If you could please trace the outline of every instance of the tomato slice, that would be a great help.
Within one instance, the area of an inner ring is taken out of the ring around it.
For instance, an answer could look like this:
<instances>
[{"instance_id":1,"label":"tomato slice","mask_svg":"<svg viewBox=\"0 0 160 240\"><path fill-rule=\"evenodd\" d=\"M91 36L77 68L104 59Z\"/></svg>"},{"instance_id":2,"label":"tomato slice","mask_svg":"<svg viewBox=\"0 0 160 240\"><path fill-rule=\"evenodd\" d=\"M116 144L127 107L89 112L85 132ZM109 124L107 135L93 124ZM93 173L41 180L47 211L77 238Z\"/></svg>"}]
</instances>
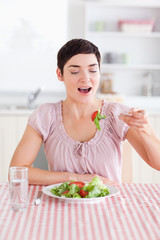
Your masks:
<instances>
[{"instance_id":1,"label":"tomato slice","mask_svg":"<svg viewBox=\"0 0 160 240\"><path fill-rule=\"evenodd\" d=\"M67 190L62 193L63 194L65 194L69 192L69 190Z\"/></svg>"},{"instance_id":2,"label":"tomato slice","mask_svg":"<svg viewBox=\"0 0 160 240\"><path fill-rule=\"evenodd\" d=\"M76 185L80 188L81 188L86 184L82 182L75 182L77 181L69 183L69 185L75 184Z\"/></svg>"},{"instance_id":3,"label":"tomato slice","mask_svg":"<svg viewBox=\"0 0 160 240\"><path fill-rule=\"evenodd\" d=\"M82 188L79 192L79 193L82 198L86 196L87 194L88 196L88 192L83 190Z\"/></svg>"}]
</instances>

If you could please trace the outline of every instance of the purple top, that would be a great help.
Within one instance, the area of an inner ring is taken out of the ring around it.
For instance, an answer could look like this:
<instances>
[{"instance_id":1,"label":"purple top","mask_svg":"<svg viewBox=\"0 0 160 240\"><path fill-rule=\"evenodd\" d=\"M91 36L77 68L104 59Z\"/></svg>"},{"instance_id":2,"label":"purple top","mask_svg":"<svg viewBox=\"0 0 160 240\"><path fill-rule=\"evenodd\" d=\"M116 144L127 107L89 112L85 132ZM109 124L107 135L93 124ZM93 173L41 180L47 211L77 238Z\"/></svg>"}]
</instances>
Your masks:
<instances>
[{"instance_id":1,"label":"purple top","mask_svg":"<svg viewBox=\"0 0 160 240\"><path fill-rule=\"evenodd\" d=\"M129 127L123 121L118 119L118 117L114 118L110 118L113 116L117 116L122 113L128 113L130 108L121 104L108 102L105 99L102 108L102 114L106 114L106 119L101 121L100 120L101 131L97 130L95 136L88 141L83 143L73 139L67 135L62 120L62 101L55 103L47 103L40 106L33 112L29 118L28 123L31 126L42 136L44 144L44 149L46 157L47 158L50 170L63 172L86 173L97 174L109 178L109 179L117 182L121 182L121 157L122 143L125 139L126 132L127 132Z\"/></svg>"}]
</instances>

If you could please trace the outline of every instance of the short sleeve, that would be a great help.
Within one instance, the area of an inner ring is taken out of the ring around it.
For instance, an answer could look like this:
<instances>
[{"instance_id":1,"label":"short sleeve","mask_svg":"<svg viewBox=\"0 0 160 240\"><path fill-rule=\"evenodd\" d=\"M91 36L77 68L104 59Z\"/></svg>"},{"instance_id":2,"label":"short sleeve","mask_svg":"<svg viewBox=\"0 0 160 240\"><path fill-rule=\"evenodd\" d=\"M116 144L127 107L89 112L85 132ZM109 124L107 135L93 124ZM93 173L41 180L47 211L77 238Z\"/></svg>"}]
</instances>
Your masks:
<instances>
[{"instance_id":1,"label":"short sleeve","mask_svg":"<svg viewBox=\"0 0 160 240\"><path fill-rule=\"evenodd\" d=\"M32 127L42 136L43 140L43 142L45 142L50 134L50 130L52 125L55 118L55 111L54 104L48 103L47 103L39 106L30 116L28 120L28 124Z\"/></svg>"},{"instance_id":2,"label":"short sleeve","mask_svg":"<svg viewBox=\"0 0 160 240\"><path fill-rule=\"evenodd\" d=\"M110 103L108 114L109 118L111 119L110 122L112 131L115 137L117 137L120 141L124 141L126 138L126 134L129 128L129 127L124 121L119 119L118 116L121 114L126 114L130 111L130 107L126 106L122 104L116 103ZM114 117L116 118L113 118Z\"/></svg>"}]
</instances>

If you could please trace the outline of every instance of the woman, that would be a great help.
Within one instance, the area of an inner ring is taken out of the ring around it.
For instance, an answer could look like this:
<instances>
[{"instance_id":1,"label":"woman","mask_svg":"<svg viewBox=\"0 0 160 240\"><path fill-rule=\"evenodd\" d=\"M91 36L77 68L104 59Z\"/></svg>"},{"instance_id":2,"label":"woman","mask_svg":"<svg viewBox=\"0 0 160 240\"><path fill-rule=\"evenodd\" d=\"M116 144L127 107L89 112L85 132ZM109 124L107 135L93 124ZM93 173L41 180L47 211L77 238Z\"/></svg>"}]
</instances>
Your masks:
<instances>
[{"instance_id":1,"label":"woman","mask_svg":"<svg viewBox=\"0 0 160 240\"><path fill-rule=\"evenodd\" d=\"M134 108L130 109L122 104L114 103L110 103L105 100L100 100L95 97L99 85L100 77L100 54L98 48L89 41L81 39L73 39L65 44L59 51L57 56L58 60L57 76L59 80L64 82L67 95L66 99L57 103L52 103L44 104L37 108L30 117L24 134L13 156L10 166L27 166L29 170L29 183L47 185L73 180L80 181L91 181L93 177L100 176L104 183L110 184L121 181L121 151L123 142L126 138L147 164L160 171L160 139L153 130L148 120L147 114ZM49 171L33 168L32 165L43 141L44 147L50 170ZM91 117L94 111L99 109L107 118L100 121L101 131L97 130L95 124L91 121ZM125 116L124 113L129 113L133 116Z\"/></svg>"}]
</instances>

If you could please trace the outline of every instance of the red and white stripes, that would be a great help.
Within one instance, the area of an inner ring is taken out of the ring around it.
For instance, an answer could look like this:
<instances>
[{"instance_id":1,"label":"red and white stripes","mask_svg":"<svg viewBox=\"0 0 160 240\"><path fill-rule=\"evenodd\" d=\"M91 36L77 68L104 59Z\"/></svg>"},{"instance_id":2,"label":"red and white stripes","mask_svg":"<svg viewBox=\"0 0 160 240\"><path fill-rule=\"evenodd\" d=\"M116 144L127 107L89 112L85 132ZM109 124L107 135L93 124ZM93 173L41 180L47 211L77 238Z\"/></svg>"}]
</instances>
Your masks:
<instances>
[{"instance_id":1,"label":"red and white stripes","mask_svg":"<svg viewBox=\"0 0 160 240\"><path fill-rule=\"evenodd\" d=\"M9 192L9 187L7 183L0 183L0 240L19 240L23 239L28 240L36 240L43 239L47 240L51 239L58 240L92 240L119 239L128 240L143 239L148 240L152 239L156 240L160 239L160 184L122 184L118 185L120 193L116 195L97 202L85 203L79 203L56 199L43 194L41 204L37 206L34 205L34 200L36 197L39 189L44 188L41 186L29 186L29 205L27 210L23 213L13 212L10 207Z\"/></svg>"}]
</instances>

